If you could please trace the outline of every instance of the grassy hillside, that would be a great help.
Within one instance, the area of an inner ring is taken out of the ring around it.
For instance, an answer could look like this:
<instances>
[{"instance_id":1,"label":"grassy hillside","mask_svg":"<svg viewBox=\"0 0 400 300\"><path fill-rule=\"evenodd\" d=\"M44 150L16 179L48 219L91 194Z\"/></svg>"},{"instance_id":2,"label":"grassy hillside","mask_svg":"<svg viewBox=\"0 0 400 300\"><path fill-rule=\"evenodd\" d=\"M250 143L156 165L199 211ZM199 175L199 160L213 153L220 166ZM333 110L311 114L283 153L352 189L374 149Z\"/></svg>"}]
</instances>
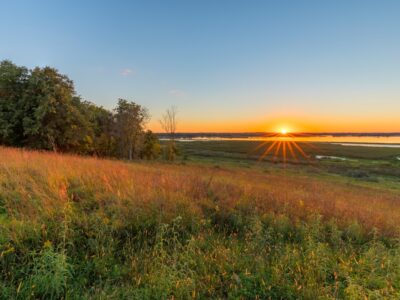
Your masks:
<instances>
[{"instance_id":1,"label":"grassy hillside","mask_svg":"<svg viewBox=\"0 0 400 300\"><path fill-rule=\"evenodd\" d=\"M346 298L350 299L381 298L398 299L400 295L400 196L399 192L347 184L307 175L296 175L247 169L153 163L131 163L48 153L32 152L0 147L0 299L83 299L191 299L214 298L285 299Z\"/></svg>"}]
</instances>

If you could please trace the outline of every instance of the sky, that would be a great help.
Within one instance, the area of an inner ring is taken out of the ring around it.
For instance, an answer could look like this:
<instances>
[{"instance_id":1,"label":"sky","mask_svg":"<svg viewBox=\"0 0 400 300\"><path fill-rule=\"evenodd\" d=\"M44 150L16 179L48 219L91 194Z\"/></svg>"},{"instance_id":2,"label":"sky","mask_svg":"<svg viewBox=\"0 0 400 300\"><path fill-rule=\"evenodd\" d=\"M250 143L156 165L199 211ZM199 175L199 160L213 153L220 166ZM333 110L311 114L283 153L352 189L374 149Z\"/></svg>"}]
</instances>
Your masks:
<instances>
[{"instance_id":1,"label":"sky","mask_svg":"<svg viewBox=\"0 0 400 300\"><path fill-rule=\"evenodd\" d=\"M283 127L291 131L400 132L400 1L360 1L280 0L272 1L202 0L84 1L0 0L0 60L7 59L30 68L49 65L70 77L74 82L77 93L85 99L110 109L116 105L118 97L134 101L148 108L152 117L147 127L157 132L161 130L158 121L165 110L174 104L178 109L178 132L230 132L275 131Z\"/></svg>"}]
</instances>

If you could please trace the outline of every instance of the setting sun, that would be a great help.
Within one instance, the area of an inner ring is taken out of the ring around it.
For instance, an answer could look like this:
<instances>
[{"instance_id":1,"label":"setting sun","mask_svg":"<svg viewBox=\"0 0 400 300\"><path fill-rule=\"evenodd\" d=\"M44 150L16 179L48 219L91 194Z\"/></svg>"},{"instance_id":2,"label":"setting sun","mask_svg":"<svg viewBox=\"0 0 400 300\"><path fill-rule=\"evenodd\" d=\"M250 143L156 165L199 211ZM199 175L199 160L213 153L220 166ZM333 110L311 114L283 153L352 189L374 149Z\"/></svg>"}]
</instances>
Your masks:
<instances>
[{"instance_id":1,"label":"setting sun","mask_svg":"<svg viewBox=\"0 0 400 300\"><path fill-rule=\"evenodd\" d=\"M288 132L289 131L285 128L281 128L280 131L280 132L282 135L286 135Z\"/></svg>"}]
</instances>

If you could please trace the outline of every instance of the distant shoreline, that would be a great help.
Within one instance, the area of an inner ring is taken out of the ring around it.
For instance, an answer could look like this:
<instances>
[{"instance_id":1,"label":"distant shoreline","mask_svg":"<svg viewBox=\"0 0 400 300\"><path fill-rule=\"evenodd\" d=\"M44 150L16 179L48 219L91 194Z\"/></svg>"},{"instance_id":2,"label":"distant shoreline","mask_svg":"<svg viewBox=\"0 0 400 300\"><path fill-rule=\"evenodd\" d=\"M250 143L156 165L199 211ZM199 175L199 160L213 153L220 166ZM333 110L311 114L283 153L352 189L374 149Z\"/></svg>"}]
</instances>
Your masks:
<instances>
[{"instance_id":1,"label":"distant shoreline","mask_svg":"<svg viewBox=\"0 0 400 300\"><path fill-rule=\"evenodd\" d=\"M331 142L331 144L339 145L343 146L347 146L364 147L379 147L396 148L400 148L400 144L396 143L370 143L352 142L354 143L347 142L339 143L335 142Z\"/></svg>"},{"instance_id":2,"label":"distant shoreline","mask_svg":"<svg viewBox=\"0 0 400 300\"><path fill-rule=\"evenodd\" d=\"M305 142L320 143L327 143L345 146L376 147L387 147L400 148L400 133L329 133L317 134L315 133L282 135L261 133L182 133L178 133L173 137L180 142L224 142L236 141L251 142L265 142L278 140L283 141ZM158 134L160 140L169 140L171 136L164 134Z\"/></svg>"},{"instance_id":3,"label":"distant shoreline","mask_svg":"<svg viewBox=\"0 0 400 300\"><path fill-rule=\"evenodd\" d=\"M175 138L215 138L255 138L270 137L277 134L273 132L214 132L190 132L188 133L175 133ZM296 133L290 133L290 136L295 137L377 137L375 138L384 137L400 137L400 132L335 132L323 132L319 133L305 132L298 132ZM155 133L161 138L166 138L170 137L167 133Z\"/></svg>"}]
</instances>

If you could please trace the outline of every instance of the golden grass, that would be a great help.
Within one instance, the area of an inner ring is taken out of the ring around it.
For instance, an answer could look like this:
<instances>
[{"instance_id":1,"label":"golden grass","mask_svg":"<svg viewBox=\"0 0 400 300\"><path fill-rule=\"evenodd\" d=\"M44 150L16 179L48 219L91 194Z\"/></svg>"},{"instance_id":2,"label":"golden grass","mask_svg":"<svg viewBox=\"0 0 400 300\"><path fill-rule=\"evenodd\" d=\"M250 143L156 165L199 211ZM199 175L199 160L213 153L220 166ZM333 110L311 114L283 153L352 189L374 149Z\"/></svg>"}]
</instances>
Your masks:
<instances>
[{"instance_id":1,"label":"golden grass","mask_svg":"<svg viewBox=\"0 0 400 300\"><path fill-rule=\"evenodd\" d=\"M326 219L334 218L345 224L356 221L369 230L375 227L382 233L389 235L397 235L400 224L400 195L394 192L362 187L330 181L326 179L300 176L271 174L249 169L224 169L207 166L194 166L157 163L128 163L120 161L7 148L0 148L0 196L6 199L5 203L8 214L16 218L39 220L41 216L55 213L61 210L68 201L80 201L79 194L74 194L74 187L92 192L101 209L106 210L110 203L125 207L127 212L157 207L165 219L172 218L183 207L201 215L201 207L205 205L215 205L220 210L228 210L242 206L251 207L259 214L275 212L288 214L293 220L306 218L311 214L320 214Z\"/></svg>"}]
</instances>

